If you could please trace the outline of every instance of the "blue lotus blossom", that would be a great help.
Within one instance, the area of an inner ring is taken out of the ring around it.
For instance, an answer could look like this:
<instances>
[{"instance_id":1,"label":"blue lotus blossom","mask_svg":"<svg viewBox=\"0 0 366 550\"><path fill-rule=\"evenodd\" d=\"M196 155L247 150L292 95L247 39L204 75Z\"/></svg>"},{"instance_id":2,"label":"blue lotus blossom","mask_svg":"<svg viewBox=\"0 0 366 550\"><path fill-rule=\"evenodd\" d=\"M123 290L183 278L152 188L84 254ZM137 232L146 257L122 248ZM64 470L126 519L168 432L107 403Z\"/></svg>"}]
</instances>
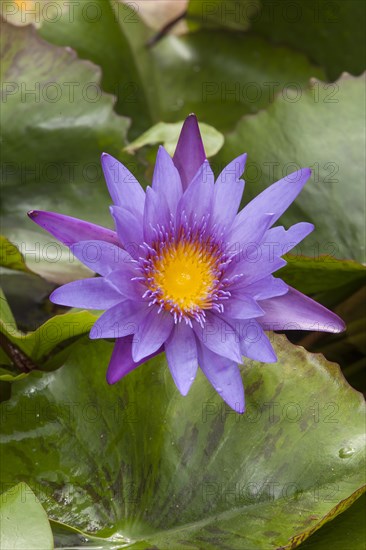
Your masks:
<instances>
[{"instance_id":1,"label":"blue lotus blossom","mask_svg":"<svg viewBox=\"0 0 366 550\"><path fill-rule=\"evenodd\" d=\"M108 154L102 154L102 166L113 204L110 210L115 226L115 231L53 212L31 211L28 216L70 248L76 257L100 276L72 282L55 290L49 299L57 304L81 308L106 310L95 323L90 333L90 338L116 338L115 345L107 372L107 381L112 385L153 356L164 351L171 374L180 393L186 396L194 380L199 366L215 389L229 406L241 414L245 409L244 390L239 366L243 357L265 362L276 362L276 355L265 331L293 329L338 332L344 329L343 321L336 315L274 276L275 272L287 263L280 256L302 241L314 228L311 223L297 223L287 230L281 226L272 227L301 191L311 174L310 169L304 168L280 180L261 193L238 213L244 188L243 174L246 160L246 153L235 159L223 170L216 180L206 157L196 117L191 114L185 121L173 159L162 146L158 152L152 184L145 192L133 175L119 162Z\"/></svg>"}]
</instances>

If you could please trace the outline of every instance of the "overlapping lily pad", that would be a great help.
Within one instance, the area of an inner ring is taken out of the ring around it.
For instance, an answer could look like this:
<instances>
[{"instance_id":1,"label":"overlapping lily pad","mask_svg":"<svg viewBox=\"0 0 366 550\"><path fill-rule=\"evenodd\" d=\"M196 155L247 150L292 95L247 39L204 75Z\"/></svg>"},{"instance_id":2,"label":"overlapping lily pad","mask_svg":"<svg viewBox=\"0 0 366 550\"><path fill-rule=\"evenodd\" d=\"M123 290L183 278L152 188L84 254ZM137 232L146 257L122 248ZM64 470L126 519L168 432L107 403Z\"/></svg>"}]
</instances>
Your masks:
<instances>
[{"instance_id":1,"label":"overlapping lily pad","mask_svg":"<svg viewBox=\"0 0 366 550\"><path fill-rule=\"evenodd\" d=\"M335 84L330 85L319 81L313 81L311 89L303 91L293 88L288 88L287 97L280 94L268 109L256 115L243 117L233 132L227 135L224 147L218 156L217 165L224 164L237 155L248 152L248 160L245 173L246 185L244 200L248 201L273 182L305 166L312 168L312 176L297 200L280 219L286 226L301 221L313 222L317 230L295 249L297 254L304 254L323 263L325 256L330 263L335 258L356 260L361 263L365 261L364 173L365 155L364 108L364 77L355 78L345 75Z\"/></svg>"},{"instance_id":2,"label":"overlapping lily pad","mask_svg":"<svg viewBox=\"0 0 366 550\"><path fill-rule=\"evenodd\" d=\"M109 197L104 183L99 160L100 155L104 150L118 156L126 142L127 119L118 116L113 112L114 98L102 93L99 86L100 69L89 62L78 60L74 52L48 44L39 38L33 26L16 27L4 22L2 26L2 83L4 94L2 109L3 137L3 182L2 231L9 240L17 245L27 264L32 270L58 282L88 274L69 256L68 252L26 217L27 210L34 209L53 210L103 223L111 223L108 214Z\"/></svg>"},{"instance_id":3,"label":"overlapping lily pad","mask_svg":"<svg viewBox=\"0 0 366 550\"><path fill-rule=\"evenodd\" d=\"M339 77L342 72L346 71L358 76L365 68L365 52L364 27L366 11L364 3L357 0L338 1L316 0L284 0L275 4L272 0L261 0L262 10L253 12L251 29L261 34L276 44L285 44L299 51L306 53L312 61L325 68L328 77L333 80Z\"/></svg>"},{"instance_id":4,"label":"overlapping lily pad","mask_svg":"<svg viewBox=\"0 0 366 550\"><path fill-rule=\"evenodd\" d=\"M20 252L16 246L7 239L4 236L0 235L0 266L8 269L12 269L28 273L30 272L29 268L26 266L23 255Z\"/></svg>"},{"instance_id":5,"label":"overlapping lily pad","mask_svg":"<svg viewBox=\"0 0 366 550\"><path fill-rule=\"evenodd\" d=\"M335 550L343 550L348 547L352 540L352 550L363 550L365 545L366 533L366 526L364 520L364 515L366 498L364 494L348 509L342 514L338 516L334 520L323 527L301 546L301 550L328 550L330 547Z\"/></svg>"},{"instance_id":6,"label":"overlapping lily pad","mask_svg":"<svg viewBox=\"0 0 366 550\"><path fill-rule=\"evenodd\" d=\"M240 2L233 0L215 0L211 1L203 0L190 0L188 7L187 16L190 28L209 27L215 28L222 27L234 30L247 30L250 26L251 20L258 12L260 5L259 0L241 0Z\"/></svg>"},{"instance_id":7,"label":"overlapping lily pad","mask_svg":"<svg viewBox=\"0 0 366 550\"><path fill-rule=\"evenodd\" d=\"M132 135L135 136L147 129L153 122L157 122L159 113L149 52L145 47L149 31L141 20L138 3L106 0L97 0L90 4L83 2L72 2L64 5L61 16L55 20L43 21L39 31L42 37L51 43L74 48L80 57L93 61L103 69L101 85L105 91L113 94L117 97L116 108L118 113L132 118Z\"/></svg>"},{"instance_id":8,"label":"overlapping lily pad","mask_svg":"<svg viewBox=\"0 0 366 550\"><path fill-rule=\"evenodd\" d=\"M74 311L54 316L33 331L25 333L19 330L2 290L0 289L1 312L0 327L1 340L0 357L1 365L12 370L5 371L4 367L0 375L0 380L7 381L14 381L19 373L27 373L33 369L46 368L53 361L49 361L51 352L56 353L61 347L71 343L79 337L89 332L97 317L89 311Z\"/></svg>"},{"instance_id":9,"label":"overlapping lily pad","mask_svg":"<svg viewBox=\"0 0 366 550\"><path fill-rule=\"evenodd\" d=\"M10 488L0 496L0 535L1 547L5 550L51 550L54 548L51 528L45 512L32 490L24 483L20 483L14 487Z\"/></svg>"},{"instance_id":10,"label":"overlapping lily pad","mask_svg":"<svg viewBox=\"0 0 366 550\"><path fill-rule=\"evenodd\" d=\"M152 49L158 77L156 83L162 103L162 116L165 121L174 121L183 119L189 112L195 112L199 120L210 124L221 131L230 129L245 113L252 113L271 104L276 92L281 92L291 81L303 90L307 87L309 78L313 77L322 78L323 71L310 63L304 55L282 47L275 47L259 37L219 30L215 31L202 30L182 37L168 36Z\"/></svg>"},{"instance_id":11,"label":"overlapping lily pad","mask_svg":"<svg viewBox=\"0 0 366 550\"><path fill-rule=\"evenodd\" d=\"M133 153L142 147L149 145L154 145L161 142L172 157L175 151L179 136L183 125L183 121L175 123L165 123L161 122L149 129L126 147L126 151ZM218 153L224 142L224 136L218 131L215 128L202 122L199 126L207 157L210 157Z\"/></svg>"},{"instance_id":12,"label":"overlapping lily pad","mask_svg":"<svg viewBox=\"0 0 366 550\"><path fill-rule=\"evenodd\" d=\"M275 274L284 280L290 285L296 288L305 294L315 296L317 300L329 307L331 307L338 304L364 285L366 280L366 266L351 260L337 260L326 255L316 258L293 254L289 254L284 257L288 262L286 266Z\"/></svg>"},{"instance_id":13,"label":"overlapping lily pad","mask_svg":"<svg viewBox=\"0 0 366 550\"><path fill-rule=\"evenodd\" d=\"M359 495L363 485L363 400L344 380L338 367L289 344L284 337L273 337L280 362L266 365L250 362L242 368L247 398L247 412L241 416L226 408L204 377L199 375L187 397L183 399L175 389L162 356L139 368L115 386L109 388L105 381L105 371L112 348L110 343L83 340L76 344L63 367L51 373L32 372L26 379L14 383L12 400L2 405L3 443L8 459L4 465L2 481L16 483L20 478L31 485L51 517L95 535L110 537L117 534L134 548L200 548L263 549L281 546L289 548L299 544L312 531L344 509Z\"/></svg>"}]
</instances>

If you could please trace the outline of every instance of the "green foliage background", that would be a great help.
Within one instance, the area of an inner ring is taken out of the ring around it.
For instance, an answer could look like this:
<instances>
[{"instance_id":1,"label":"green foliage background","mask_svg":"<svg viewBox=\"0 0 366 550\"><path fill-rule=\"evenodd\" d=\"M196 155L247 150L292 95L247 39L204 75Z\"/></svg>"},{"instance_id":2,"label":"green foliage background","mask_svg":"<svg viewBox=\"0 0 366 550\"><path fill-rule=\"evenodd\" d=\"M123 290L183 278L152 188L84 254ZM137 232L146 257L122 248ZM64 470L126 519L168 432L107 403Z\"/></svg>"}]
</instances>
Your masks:
<instances>
[{"instance_id":1,"label":"green foliage background","mask_svg":"<svg viewBox=\"0 0 366 550\"><path fill-rule=\"evenodd\" d=\"M142 2L97 0L22 2L2 1L1 43L2 135L1 319L0 379L2 448L0 509L2 518L1 543L4 548L39 548L67 547L208 549L339 548L363 549L365 534L362 518L364 479L364 401L356 390L365 391L365 211L364 169L365 163L364 3L358 0L279 0L181 0L181 35L174 25L158 36L151 17L160 0L150 2L150 13ZM314 174L300 197L282 218L285 227L298 221L313 221L317 230L286 258L289 264L279 273L287 282L336 311L347 323L347 332L338 335L306 334L270 335L280 357L277 365L264 365L249 361L242 366L249 411L239 419L224 407L203 376L198 377L187 399L180 398L170 378L164 357L158 357L111 388L104 380L112 343L90 341L86 335L100 312L68 311L50 304L48 296L58 284L93 275L25 216L29 209L53 210L111 227L108 207L110 202L99 163L100 152L107 151L125 163L145 187L151 180L157 146L161 142L173 153L182 120L192 111L198 115L206 148L216 174L235 156L248 151L244 204L273 181L302 166L311 166Z\"/></svg>"}]
</instances>

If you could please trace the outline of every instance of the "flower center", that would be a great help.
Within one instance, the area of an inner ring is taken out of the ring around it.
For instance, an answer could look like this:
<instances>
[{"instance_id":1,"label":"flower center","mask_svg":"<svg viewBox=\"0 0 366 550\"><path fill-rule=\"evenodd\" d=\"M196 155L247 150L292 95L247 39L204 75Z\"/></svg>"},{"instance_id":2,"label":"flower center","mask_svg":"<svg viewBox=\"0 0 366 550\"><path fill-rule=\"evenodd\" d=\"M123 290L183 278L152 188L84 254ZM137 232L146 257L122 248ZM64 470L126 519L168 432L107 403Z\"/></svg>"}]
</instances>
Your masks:
<instances>
[{"instance_id":1,"label":"flower center","mask_svg":"<svg viewBox=\"0 0 366 550\"><path fill-rule=\"evenodd\" d=\"M207 309L212 306L212 292L215 288L218 274L216 257L208 247L199 242L191 241L171 242L161 249L157 256L153 259L149 276L149 289L154 292L159 300L164 302L165 309L178 311L185 315L198 310Z\"/></svg>"}]
</instances>

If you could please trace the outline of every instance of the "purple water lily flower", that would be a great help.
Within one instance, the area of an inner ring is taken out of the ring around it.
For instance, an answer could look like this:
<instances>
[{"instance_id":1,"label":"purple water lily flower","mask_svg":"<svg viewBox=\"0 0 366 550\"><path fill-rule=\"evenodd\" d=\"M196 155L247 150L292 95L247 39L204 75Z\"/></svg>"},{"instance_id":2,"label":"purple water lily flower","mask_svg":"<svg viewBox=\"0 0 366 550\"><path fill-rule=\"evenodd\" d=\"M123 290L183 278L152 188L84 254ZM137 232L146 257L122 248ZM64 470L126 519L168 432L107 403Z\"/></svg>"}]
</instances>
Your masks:
<instances>
[{"instance_id":1,"label":"purple water lily flower","mask_svg":"<svg viewBox=\"0 0 366 550\"><path fill-rule=\"evenodd\" d=\"M302 169L272 185L237 213L244 188L243 174L246 158L245 154L237 158L224 169L216 181L206 157L196 118L192 115L185 121L173 160L163 147L159 148L152 184L145 192L128 169L108 154L102 154L102 166L113 203L111 214L115 222L116 232L87 222L52 212L31 211L29 215L37 223L70 248L75 256L100 276L69 283L55 290L50 298L54 303L74 307L106 310L96 322L90 333L91 338L117 338L107 373L107 382L113 384L148 359L164 350L174 382L182 395L187 395L199 365L208 379L227 404L241 414L245 410L244 391L239 366L243 356L263 362L276 362L276 356L265 331L293 329L338 332L344 330L344 324L338 316L273 276L274 272L287 263L280 256L295 246L314 229L311 223L299 223L286 230L282 226L271 228L300 192L311 174L310 169Z\"/></svg>"}]
</instances>

